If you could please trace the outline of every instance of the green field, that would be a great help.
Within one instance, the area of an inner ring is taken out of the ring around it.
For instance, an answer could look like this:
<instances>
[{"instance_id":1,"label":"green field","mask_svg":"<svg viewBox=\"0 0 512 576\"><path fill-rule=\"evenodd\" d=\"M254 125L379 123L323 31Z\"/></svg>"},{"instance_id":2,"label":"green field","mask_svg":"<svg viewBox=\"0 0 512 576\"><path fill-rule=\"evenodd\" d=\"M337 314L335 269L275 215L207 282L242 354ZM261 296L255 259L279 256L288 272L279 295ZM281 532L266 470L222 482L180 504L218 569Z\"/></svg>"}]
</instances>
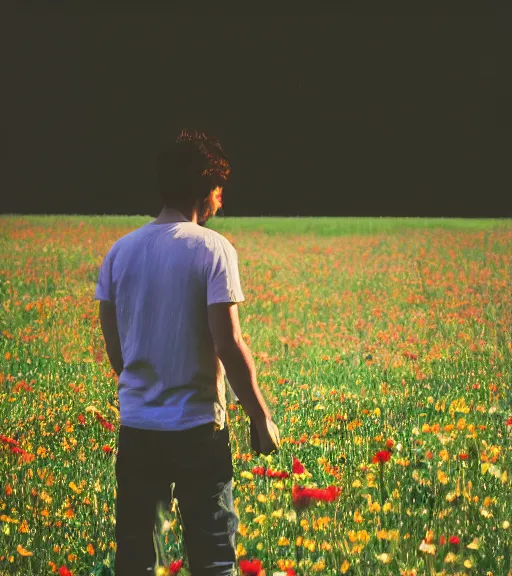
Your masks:
<instances>
[{"instance_id":1,"label":"green field","mask_svg":"<svg viewBox=\"0 0 512 576\"><path fill-rule=\"evenodd\" d=\"M511 392L512 342L512 220L352 218L214 218L206 225L227 237L237 249L244 301L239 307L242 330L255 360L259 381L282 434L283 445L279 453L267 458L250 454L247 418L232 405L229 412L235 471L234 495L241 524L237 542L239 560L260 559L267 576L293 568L298 575L445 575L456 574L506 576L511 574L512 526L512 396ZM116 382L105 352L94 291L101 260L116 239L149 221L152 217L69 216L0 216L0 574L44 576L68 569L73 576L113 573L115 480L114 469L118 422ZM178 574L187 575L176 508L165 512L158 527L161 566L183 558L185 566ZM303 510L294 505L292 486L341 489L334 502L313 501ZM282 479L258 474L258 467L290 474ZM305 472L293 474L293 457L305 466ZM389 461L373 462L375 454L388 450ZM102 426L98 414L114 425L113 432Z\"/></svg>"}]
</instances>

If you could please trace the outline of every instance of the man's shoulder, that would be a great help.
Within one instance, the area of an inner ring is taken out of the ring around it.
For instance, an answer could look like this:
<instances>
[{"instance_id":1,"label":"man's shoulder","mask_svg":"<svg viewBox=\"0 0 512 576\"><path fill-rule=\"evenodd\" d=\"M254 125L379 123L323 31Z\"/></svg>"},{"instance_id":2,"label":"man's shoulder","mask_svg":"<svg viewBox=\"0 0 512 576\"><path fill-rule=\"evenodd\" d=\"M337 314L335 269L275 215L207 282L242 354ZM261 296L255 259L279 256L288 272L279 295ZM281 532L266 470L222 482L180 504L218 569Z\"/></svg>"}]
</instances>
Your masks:
<instances>
[{"instance_id":1,"label":"man's shoulder","mask_svg":"<svg viewBox=\"0 0 512 576\"><path fill-rule=\"evenodd\" d=\"M224 236L215 230L203 227L202 229L205 233L204 235L206 248L212 250L221 249L234 250L234 248L230 241Z\"/></svg>"}]
</instances>

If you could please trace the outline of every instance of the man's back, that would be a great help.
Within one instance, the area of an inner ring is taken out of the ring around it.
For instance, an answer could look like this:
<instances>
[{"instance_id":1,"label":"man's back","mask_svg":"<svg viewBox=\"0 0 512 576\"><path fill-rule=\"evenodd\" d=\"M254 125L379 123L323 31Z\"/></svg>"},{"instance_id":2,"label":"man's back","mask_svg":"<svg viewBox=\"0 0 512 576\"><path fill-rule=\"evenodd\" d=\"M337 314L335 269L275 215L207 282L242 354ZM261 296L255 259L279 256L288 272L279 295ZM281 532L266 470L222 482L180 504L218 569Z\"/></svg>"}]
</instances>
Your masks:
<instances>
[{"instance_id":1,"label":"man's back","mask_svg":"<svg viewBox=\"0 0 512 576\"><path fill-rule=\"evenodd\" d=\"M236 251L227 239L216 232L189 222L175 222L163 224L147 224L118 240L104 259L96 288L95 299L114 301L123 359L123 370L118 379L121 424L129 427L157 430L181 430L212 422L224 427L226 406L225 397L224 370L216 355L208 324L207 305L221 302L241 302L245 300L240 283Z\"/></svg>"}]
</instances>

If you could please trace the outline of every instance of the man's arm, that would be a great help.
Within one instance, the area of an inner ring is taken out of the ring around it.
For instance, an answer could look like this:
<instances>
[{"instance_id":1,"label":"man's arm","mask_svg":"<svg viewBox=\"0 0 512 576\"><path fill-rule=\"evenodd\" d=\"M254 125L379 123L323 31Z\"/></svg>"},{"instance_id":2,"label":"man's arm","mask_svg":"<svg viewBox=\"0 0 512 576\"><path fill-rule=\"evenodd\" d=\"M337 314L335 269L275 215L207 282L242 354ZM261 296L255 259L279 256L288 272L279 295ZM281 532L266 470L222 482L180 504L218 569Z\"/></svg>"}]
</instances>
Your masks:
<instances>
[{"instance_id":1,"label":"man's arm","mask_svg":"<svg viewBox=\"0 0 512 576\"><path fill-rule=\"evenodd\" d=\"M100 303L100 321L103 334L110 363L113 369L119 377L123 369L123 361L117 324L116 311L116 307L114 303L109 301L101 300Z\"/></svg>"}]
</instances>

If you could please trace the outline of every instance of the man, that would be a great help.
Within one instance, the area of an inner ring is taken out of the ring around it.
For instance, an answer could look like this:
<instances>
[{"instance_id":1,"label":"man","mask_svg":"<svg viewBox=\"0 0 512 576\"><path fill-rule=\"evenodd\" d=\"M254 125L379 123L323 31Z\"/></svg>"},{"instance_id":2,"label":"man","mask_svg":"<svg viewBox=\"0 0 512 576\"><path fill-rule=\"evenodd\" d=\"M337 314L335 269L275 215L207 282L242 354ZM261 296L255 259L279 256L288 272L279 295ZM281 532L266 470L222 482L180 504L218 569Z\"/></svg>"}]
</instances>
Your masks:
<instances>
[{"instance_id":1,"label":"man","mask_svg":"<svg viewBox=\"0 0 512 576\"><path fill-rule=\"evenodd\" d=\"M279 432L258 386L252 356L241 335L237 304L245 300L241 289L236 250L224 236L202 226L220 208L223 186L231 172L229 162L219 142L201 133L184 131L159 157L158 172L163 208L156 219L117 240L104 258L99 274L95 297L100 301L100 319L110 363L118 376L120 423L116 464L117 493L115 530L117 546L115 565L115 576L142 576L153 572L156 560L153 537L157 506L163 501L168 509L172 482L182 518L184 541L192 576L223 576L235 574L235 537L239 522L234 510L232 490L233 470L226 414L225 386L223 369L251 422L251 445L258 453L269 454L280 447Z\"/></svg>"}]
</instances>

